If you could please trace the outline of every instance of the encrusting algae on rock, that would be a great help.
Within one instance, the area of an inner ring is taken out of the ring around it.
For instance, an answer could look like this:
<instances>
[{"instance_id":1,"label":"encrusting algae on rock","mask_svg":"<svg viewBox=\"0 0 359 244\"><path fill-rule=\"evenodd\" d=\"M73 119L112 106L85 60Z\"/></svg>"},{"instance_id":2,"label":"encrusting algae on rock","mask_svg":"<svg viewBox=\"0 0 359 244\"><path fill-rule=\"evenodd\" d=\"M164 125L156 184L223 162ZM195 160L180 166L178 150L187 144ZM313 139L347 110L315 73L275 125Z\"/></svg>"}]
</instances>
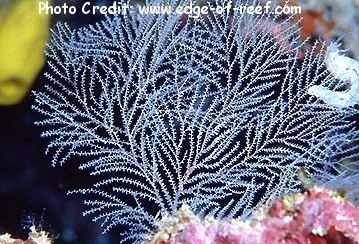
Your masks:
<instances>
[{"instance_id":1,"label":"encrusting algae on rock","mask_svg":"<svg viewBox=\"0 0 359 244\"><path fill-rule=\"evenodd\" d=\"M258 210L253 216L253 221L243 221L238 219L218 221L207 217L202 221L185 205L171 217L165 215L159 223L157 232L153 236L148 238L146 244L230 244L234 243L239 244L282 243L297 243L301 244L312 243L350 243L352 244L359 243L359 208L344 199L342 195L336 192L326 189L314 187L301 193L297 193L286 195L281 199L272 203L271 207L264 207Z\"/></svg>"},{"instance_id":2,"label":"encrusting algae on rock","mask_svg":"<svg viewBox=\"0 0 359 244\"><path fill-rule=\"evenodd\" d=\"M7 233L5 234L0 235L0 244L45 244L49 244L53 243L52 239L50 238L48 233L44 231L40 230L36 230L38 229L34 226L31 226L30 228L30 232L27 240L16 239L12 238L10 234Z\"/></svg>"}]
</instances>

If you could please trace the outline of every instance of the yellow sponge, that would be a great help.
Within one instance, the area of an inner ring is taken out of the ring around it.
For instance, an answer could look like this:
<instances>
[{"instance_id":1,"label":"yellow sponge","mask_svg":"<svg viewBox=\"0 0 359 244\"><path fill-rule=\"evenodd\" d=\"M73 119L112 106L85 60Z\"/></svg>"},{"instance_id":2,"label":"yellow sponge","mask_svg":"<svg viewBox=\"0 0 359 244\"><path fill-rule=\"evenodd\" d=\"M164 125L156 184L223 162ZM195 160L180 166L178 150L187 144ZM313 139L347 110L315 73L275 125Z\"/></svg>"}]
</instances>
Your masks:
<instances>
[{"instance_id":1,"label":"yellow sponge","mask_svg":"<svg viewBox=\"0 0 359 244\"><path fill-rule=\"evenodd\" d=\"M16 0L13 4L9 4L0 10L0 105L7 105L16 104L20 102L22 98L26 95L34 80L43 66L45 61L44 51L45 49L45 44L48 40L50 36L49 26L50 24L50 15L43 14L39 14L38 7L40 0ZM11 0L8 2L14 2Z\"/></svg>"}]
</instances>

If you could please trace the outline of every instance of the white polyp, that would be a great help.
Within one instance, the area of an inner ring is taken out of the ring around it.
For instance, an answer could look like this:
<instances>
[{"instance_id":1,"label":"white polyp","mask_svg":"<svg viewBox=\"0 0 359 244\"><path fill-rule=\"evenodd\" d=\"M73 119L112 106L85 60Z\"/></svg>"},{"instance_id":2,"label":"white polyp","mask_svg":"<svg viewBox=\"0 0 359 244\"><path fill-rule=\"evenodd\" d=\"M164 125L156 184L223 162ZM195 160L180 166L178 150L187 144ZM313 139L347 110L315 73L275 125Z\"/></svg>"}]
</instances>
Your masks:
<instances>
[{"instance_id":1,"label":"white polyp","mask_svg":"<svg viewBox=\"0 0 359 244\"><path fill-rule=\"evenodd\" d=\"M350 86L348 90L341 92L331 90L323 86L319 85L312 86L308 90L308 94L316 96L319 99L328 104L339 108L343 108L353 106L359 103L359 62L355 60L340 54L342 51L338 49L339 45L336 41L329 46L325 60L327 68L331 73L334 77L342 81L349 82Z\"/></svg>"}]
</instances>

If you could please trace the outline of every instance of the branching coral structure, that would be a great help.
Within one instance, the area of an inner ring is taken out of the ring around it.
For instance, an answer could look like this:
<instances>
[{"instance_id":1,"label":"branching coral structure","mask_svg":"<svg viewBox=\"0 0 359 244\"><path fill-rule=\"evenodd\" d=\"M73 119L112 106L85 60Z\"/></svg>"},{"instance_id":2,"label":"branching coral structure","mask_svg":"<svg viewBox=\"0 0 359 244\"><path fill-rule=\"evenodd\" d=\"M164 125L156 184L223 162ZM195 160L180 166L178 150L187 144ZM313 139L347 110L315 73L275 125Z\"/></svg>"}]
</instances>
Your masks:
<instances>
[{"instance_id":1,"label":"branching coral structure","mask_svg":"<svg viewBox=\"0 0 359 244\"><path fill-rule=\"evenodd\" d=\"M211 215L218 219L248 217L254 209L285 194L299 191L302 187L296 173L302 168L321 185L331 180L346 176L358 178L359 134L354 117L359 113L355 106L340 107L332 106L309 94L308 89L314 86L322 86L334 91L342 90L346 84L337 80L327 68L325 62L327 49L324 45L319 51L315 48L303 52L298 25L271 13L258 15L234 11L242 6L257 6L255 1L225 1L215 0L207 5L217 10L233 4L231 10L219 13L214 10L197 18L178 14L141 14L135 6L127 15L107 16L104 21L84 28L74 30L62 23L56 24L47 51L49 73L45 74L49 82L42 91L34 91L35 103L33 107L43 117L36 123L44 128L41 136L49 140L47 152L53 156L53 166L80 161L79 169L89 172L94 184L69 192L86 195L84 215L93 215L93 221L100 221L105 232L116 226L121 226L121 237L124 243L142 243L144 236L156 229L157 213L175 214L185 204L199 216ZM190 1L149 1L147 6L188 6ZM347 184L347 191L351 192L356 186Z\"/></svg>"}]
</instances>

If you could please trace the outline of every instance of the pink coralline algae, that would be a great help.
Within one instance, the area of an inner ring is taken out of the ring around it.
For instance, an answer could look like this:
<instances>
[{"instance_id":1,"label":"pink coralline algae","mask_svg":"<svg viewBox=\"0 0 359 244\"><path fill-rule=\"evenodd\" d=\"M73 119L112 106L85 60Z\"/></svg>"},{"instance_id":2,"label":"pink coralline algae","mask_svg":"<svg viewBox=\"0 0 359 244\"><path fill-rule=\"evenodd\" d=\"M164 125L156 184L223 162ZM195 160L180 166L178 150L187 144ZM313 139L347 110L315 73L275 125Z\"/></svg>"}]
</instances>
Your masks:
<instances>
[{"instance_id":1,"label":"pink coralline algae","mask_svg":"<svg viewBox=\"0 0 359 244\"><path fill-rule=\"evenodd\" d=\"M278 243L298 244L307 243L315 244L336 243L334 244L347 243L351 244L359 243L359 208L349 202L344 200L340 193L320 188L313 188L300 193L290 194L275 202L269 207L263 207L253 213L253 221L243 221L236 219L218 221L208 216L203 220L199 219L186 205L182 206L173 216L164 215L158 226L158 231L144 243L161 244L237 244Z\"/></svg>"}]
</instances>

